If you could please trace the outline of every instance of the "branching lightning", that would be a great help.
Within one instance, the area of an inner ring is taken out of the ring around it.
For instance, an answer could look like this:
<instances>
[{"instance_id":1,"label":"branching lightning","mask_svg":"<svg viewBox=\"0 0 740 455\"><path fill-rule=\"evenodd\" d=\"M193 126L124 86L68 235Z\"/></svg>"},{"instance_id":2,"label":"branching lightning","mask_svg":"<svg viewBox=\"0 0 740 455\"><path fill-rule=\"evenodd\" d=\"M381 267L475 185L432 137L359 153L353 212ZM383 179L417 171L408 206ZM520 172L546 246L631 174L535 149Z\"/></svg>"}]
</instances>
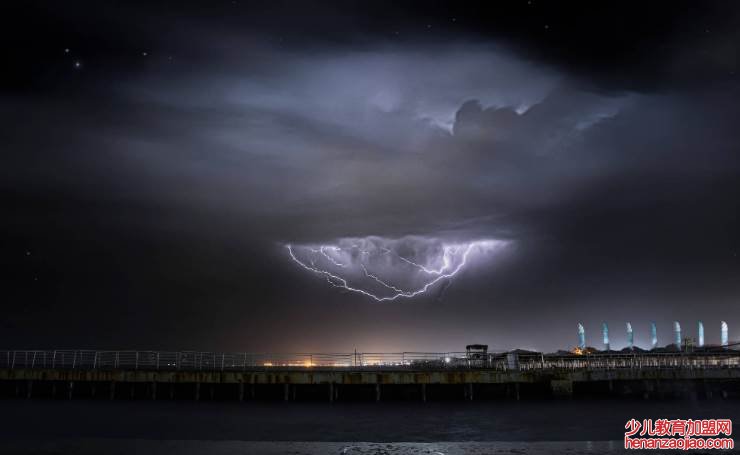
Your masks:
<instances>
[{"instance_id":1,"label":"branching lightning","mask_svg":"<svg viewBox=\"0 0 740 455\"><path fill-rule=\"evenodd\" d=\"M320 246L319 251L323 256L327 258L327 260L333 264L338 267L345 267L345 265L337 261L331 256L327 253L326 252L327 249L334 251L341 251L340 247L336 247Z\"/></svg>"},{"instance_id":2,"label":"branching lightning","mask_svg":"<svg viewBox=\"0 0 740 455\"><path fill-rule=\"evenodd\" d=\"M421 264L417 256L413 260L384 245L371 244L368 249L355 242L344 248L336 245L302 246L285 245L291 260L307 271L323 276L331 286L366 296L378 302L391 301L419 296L438 283L446 281L448 287L452 280L468 263L470 254L475 250L483 251L507 243L493 240L482 240L458 244L441 244L441 253L438 247L435 254L427 254L426 261ZM379 276L378 272L369 270L378 268L402 278L405 274L413 286L404 289ZM417 270L417 275L411 275L408 265ZM431 276L426 278L420 278L419 272Z\"/></svg>"},{"instance_id":3,"label":"branching lightning","mask_svg":"<svg viewBox=\"0 0 740 455\"><path fill-rule=\"evenodd\" d=\"M369 273L365 265L361 264L362 269L365 274L367 277L372 279L380 284L385 287L399 293L403 293L408 292L387 283L382 280L375 275Z\"/></svg>"},{"instance_id":4,"label":"branching lightning","mask_svg":"<svg viewBox=\"0 0 740 455\"><path fill-rule=\"evenodd\" d=\"M443 246L443 264L441 268L436 270L428 268L399 255L397 255L399 259L411 265L428 274L439 275L445 271L450 265L450 258L448 254L451 250L453 253L458 249L448 246Z\"/></svg>"}]
</instances>

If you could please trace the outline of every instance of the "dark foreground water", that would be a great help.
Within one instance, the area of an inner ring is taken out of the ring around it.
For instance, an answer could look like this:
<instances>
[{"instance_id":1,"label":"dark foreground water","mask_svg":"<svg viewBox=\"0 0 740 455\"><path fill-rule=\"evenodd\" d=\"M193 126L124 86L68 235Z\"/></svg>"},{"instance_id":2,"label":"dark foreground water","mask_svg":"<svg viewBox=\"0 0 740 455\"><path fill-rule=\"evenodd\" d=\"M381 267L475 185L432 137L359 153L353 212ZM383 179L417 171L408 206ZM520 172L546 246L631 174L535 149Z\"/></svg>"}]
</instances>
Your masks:
<instances>
[{"instance_id":1,"label":"dark foreground water","mask_svg":"<svg viewBox=\"0 0 740 455\"><path fill-rule=\"evenodd\" d=\"M508 453L535 454L624 453L621 449L625 422L631 418L680 418L685 419L730 418L740 423L740 403L735 401L674 401L670 402L622 401L473 402L427 403L268 403L54 401L0 401L0 454L171 454L354 454L503 454Z\"/></svg>"}]
</instances>

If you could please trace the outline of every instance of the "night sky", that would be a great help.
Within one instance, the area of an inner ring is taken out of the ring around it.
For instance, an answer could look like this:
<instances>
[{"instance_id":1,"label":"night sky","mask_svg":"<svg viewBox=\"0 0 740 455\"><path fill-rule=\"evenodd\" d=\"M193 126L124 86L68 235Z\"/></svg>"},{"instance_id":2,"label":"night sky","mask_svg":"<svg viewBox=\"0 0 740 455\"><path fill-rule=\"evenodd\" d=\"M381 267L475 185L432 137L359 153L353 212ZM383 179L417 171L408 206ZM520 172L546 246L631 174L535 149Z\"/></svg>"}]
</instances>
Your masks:
<instances>
[{"instance_id":1,"label":"night sky","mask_svg":"<svg viewBox=\"0 0 740 455\"><path fill-rule=\"evenodd\" d=\"M624 321L632 321L637 345L647 346L649 320L657 320L660 345L669 344L671 321L680 320L687 335L693 335L697 318L705 322L707 343L718 343L720 319L728 321L732 341L740 331L740 4L733 2L616 2L523 0L487 2L302 2L219 0L199 2L28 2L2 13L3 70L0 74L0 127L1 277L0 345L3 349L58 348L209 350L268 352L349 351L454 351L476 341L495 349L524 348L551 350L575 346L577 322L585 324L588 344L598 346L601 320L610 323L613 348L625 346ZM288 244L304 264L346 279L350 286L385 295L395 291L367 275L407 290L434 276L418 267L444 267L444 247L450 247L447 273L459 265L467 245L475 249L454 277L440 279L419 295L380 302L360 293L342 289L337 278L304 269L289 256Z\"/></svg>"}]
</instances>

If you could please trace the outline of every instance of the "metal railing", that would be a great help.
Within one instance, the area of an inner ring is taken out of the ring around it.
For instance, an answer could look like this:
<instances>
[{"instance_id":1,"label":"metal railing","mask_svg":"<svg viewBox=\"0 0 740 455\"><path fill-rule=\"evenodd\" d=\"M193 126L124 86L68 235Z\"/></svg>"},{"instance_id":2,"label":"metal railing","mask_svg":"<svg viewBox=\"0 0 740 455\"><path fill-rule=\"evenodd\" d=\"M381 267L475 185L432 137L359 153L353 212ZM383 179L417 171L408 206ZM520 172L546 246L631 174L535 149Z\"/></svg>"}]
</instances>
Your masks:
<instances>
[{"instance_id":1,"label":"metal railing","mask_svg":"<svg viewBox=\"0 0 740 455\"><path fill-rule=\"evenodd\" d=\"M110 351L76 350L0 350L0 368L37 368L89 370L97 369L186 370L241 370L254 368L291 367L301 368L314 367L346 368L351 367L406 367L431 363L446 365L452 363L453 358L457 363L465 353L424 353L412 352L390 353L291 353L283 354L210 352L190 351Z\"/></svg>"},{"instance_id":2,"label":"metal railing","mask_svg":"<svg viewBox=\"0 0 740 455\"><path fill-rule=\"evenodd\" d=\"M558 355L535 353L521 353L493 352L471 355L464 352L334 353L305 353L283 354L235 353L186 351L118 351L69 350L0 350L0 369L130 370L240 371L269 368L409 369L490 369L504 371L518 370L587 369L601 370L605 369L678 368L740 368L740 351L730 350L714 352L686 353L682 352L668 353L600 353L581 355Z\"/></svg>"}]
</instances>

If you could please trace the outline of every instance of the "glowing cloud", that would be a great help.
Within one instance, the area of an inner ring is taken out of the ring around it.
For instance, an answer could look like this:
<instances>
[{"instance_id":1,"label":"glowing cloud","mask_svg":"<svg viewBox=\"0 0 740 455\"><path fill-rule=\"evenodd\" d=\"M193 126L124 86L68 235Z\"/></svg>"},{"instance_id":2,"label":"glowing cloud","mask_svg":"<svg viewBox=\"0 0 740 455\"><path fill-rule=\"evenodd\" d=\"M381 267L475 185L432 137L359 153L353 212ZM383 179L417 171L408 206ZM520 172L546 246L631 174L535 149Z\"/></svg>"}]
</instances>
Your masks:
<instances>
[{"instance_id":1,"label":"glowing cloud","mask_svg":"<svg viewBox=\"0 0 740 455\"><path fill-rule=\"evenodd\" d=\"M391 301L404 298L412 298L425 293L437 284L443 282L450 283L472 260L473 255L488 254L506 245L507 241L493 240L478 240L466 242L448 243L435 239L416 237L407 237L400 239L389 239L377 237L339 239L335 244L311 245L284 245L291 260L307 271L323 276L330 285L368 297L378 302Z\"/></svg>"}]
</instances>

